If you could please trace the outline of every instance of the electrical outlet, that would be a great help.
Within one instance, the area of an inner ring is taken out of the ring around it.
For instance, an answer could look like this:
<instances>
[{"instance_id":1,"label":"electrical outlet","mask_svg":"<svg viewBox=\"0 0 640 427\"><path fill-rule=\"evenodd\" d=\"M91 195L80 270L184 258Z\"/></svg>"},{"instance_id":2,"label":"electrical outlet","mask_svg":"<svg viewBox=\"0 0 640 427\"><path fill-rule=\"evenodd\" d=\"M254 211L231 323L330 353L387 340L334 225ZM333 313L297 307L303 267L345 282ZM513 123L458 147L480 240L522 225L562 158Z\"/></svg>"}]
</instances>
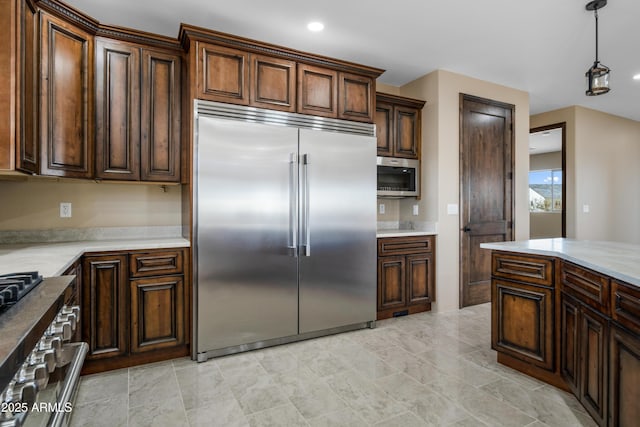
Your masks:
<instances>
[{"instance_id":1,"label":"electrical outlet","mask_svg":"<svg viewBox=\"0 0 640 427\"><path fill-rule=\"evenodd\" d=\"M385 204L381 203L379 205L379 214L383 215L384 213L385 215Z\"/></svg>"},{"instance_id":2,"label":"electrical outlet","mask_svg":"<svg viewBox=\"0 0 640 427\"><path fill-rule=\"evenodd\" d=\"M68 202L61 202L60 205L60 217L63 218L71 218L72 216L72 203Z\"/></svg>"},{"instance_id":3,"label":"electrical outlet","mask_svg":"<svg viewBox=\"0 0 640 427\"><path fill-rule=\"evenodd\" d=\"M420 205L417 204L413 205L412 210L413 216L418 216L419 214L419 206Z\"/></svg>"}]
</instances>

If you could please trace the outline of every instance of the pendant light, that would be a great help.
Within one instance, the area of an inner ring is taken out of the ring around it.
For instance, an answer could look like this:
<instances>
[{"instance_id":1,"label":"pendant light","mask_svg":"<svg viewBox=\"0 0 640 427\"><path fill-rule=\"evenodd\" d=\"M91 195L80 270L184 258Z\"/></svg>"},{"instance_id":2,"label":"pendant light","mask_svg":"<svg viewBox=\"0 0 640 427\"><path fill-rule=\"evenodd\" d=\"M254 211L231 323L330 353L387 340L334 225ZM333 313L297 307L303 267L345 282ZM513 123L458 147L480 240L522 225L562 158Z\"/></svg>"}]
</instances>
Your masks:
<instances>
[{"instance_id":1,"label":"pendant light","mask_svg":"<svg viewBox=\"0 0 640 427\"><path fill-rule=\"evenodd\" d=\"M598 10L607 5L607 0L593 0L586 4L586 10L594 11L595 21L595 33L596 37L595 52L595 61L592 67L586 72L587 86L586 95L593 96L604 94L610 91L609 82L610 69L603 64L600 63L598 59Z\"/></svg>"}]
</instances>

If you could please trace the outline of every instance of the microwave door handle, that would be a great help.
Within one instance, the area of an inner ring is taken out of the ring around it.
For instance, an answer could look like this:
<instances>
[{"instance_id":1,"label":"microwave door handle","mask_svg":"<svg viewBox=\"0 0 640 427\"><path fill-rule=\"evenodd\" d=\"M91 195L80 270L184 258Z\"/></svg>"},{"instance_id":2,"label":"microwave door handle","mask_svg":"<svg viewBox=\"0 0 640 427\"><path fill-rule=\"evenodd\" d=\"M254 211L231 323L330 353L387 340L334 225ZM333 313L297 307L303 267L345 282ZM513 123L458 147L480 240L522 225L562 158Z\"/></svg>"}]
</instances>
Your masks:
<instances>
[{"instance_id":1,"label":"microwave door handle","mask_svg":"<svg viewBox=\"0 0 640 427\"><path fill-rule=\"evenodd\" d=\"M302 180L303 178L302 189L303 193L302 198L302 218L301 222L302 226L302 236L304 239L301 247L302 251L301 252L302 256L309 257L311 251L310 236L309 213L309 204L310 199L309 190L309 167L310 159L309 154L304 154L302 157Z\"/></svg>"},{"instance_id":2,"label":"microwave door handle","mask_svg":"<svg viewBox=\"0 0 640 427\"><path fill-rule=\"evenodd\" d=\"M287 246L287 251L289 256L294 257L298 257L298 244L297 240L298 234L297 226L298 212L298 193L297 172L298 158L297 153L290 153L289 160L289 232Z\"/></svg>"}]
</instances>

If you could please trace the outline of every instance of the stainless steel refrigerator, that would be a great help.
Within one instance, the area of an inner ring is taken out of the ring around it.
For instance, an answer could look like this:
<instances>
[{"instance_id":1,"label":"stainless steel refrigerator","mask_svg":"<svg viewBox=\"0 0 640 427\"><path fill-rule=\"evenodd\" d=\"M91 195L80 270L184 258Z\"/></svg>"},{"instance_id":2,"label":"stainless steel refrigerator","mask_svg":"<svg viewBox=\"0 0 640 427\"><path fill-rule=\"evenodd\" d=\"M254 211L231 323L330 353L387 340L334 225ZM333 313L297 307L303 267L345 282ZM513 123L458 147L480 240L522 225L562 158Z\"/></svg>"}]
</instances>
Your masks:
<instances>
[{"instance_id":1,"label":"stainless steel refrigerator","mask_svg":"<svg viewBox=\"0 0 640 427\"><path fill-rule=\"evenodd\" d=\"M358 328L376 325L376 145L374 125L202 101L197 101L194 146L194 288L195 292L194 335L197 360Z\"/></svg>"}]
</instances>

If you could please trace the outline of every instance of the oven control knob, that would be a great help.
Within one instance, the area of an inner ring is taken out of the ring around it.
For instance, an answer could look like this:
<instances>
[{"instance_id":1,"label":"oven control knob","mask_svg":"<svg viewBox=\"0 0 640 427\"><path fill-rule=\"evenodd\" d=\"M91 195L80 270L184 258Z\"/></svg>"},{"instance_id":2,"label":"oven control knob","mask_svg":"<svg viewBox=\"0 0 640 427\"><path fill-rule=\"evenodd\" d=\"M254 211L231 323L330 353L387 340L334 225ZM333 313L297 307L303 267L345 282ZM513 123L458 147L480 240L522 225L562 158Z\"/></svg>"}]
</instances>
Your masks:
<instances>
[{"instance_id":1,"label":"oven control knob","mask_svg":"<svg viewBox=\"0 0 640 427\"><path fill-rule=\"evenodd\" d=\"M48 335L60 335L63 341L67 341L71 339L72 334L71 323L67 321L61 322L55 322L51 324L48 330Z\"/></svg>"},{"instance_id":2,"label":"oven control knob","mask_svg":"<svg viewBox=\"0 0 640 427\"><path fill-rule=\"evenodd\" d=\"M38 389L37 384L33 381L28 381L26 382L16 382L13 384L12 391L11 401L18 402L27 403L30 408L36 401Z\"/></svg>"},{"instance_id":3,"label":"oven control knob","mask_svg":"<svg viewBox=\"0 0 640 427\"><path fill-rule=\"evenodd\" d=\"M46 350L51 349L58 350L62 345L62 341L61 337L56 335L52 336L48 336L44 335L41 339L38 344L37 349L40 350Z\"/></svg>"},{"instance_id":4,"label":"oven control knob","mask_svg":"<svg viewBox=\"0 0 640 427\"><path fill-rule=\"evenodd\" d=\"M69 313L65 314L61 313L56 316L55 322L60 323L64 322L68 322L70 323L72 332L75 331L77 323L77 316L73 313Z\"/></svg>"},{"instance_id":5,"label":"oven control knob","mask_svg":"<svg viewBox=\"0 0 640 427\"><path fill-rule=\"evenodd\" d=\"M32 365L24 364L20 370L17 375L17 383L35 382L37 389L43 389L47 385L49 377L48 369L46 364L42 363Z\"/></svg>"},{"instance_id":6,"label":"oven control knob","mask_svg":"<svg viewBox=\"0 0 640 427\"><path fill-rule=\"evenodd\" d=\"M48 373L52 373L56 367L56 349L51 348L44 350L35 350L30 354L29 361L29 365L46 364Z\"/></svg>"},{"instance_id":7,"label":"oven control knob","mask_svg":"<svg viewBox=\"0 0 640 427\"><path fill-rule=\"evenodd\" d=\"M60 312L62 314L74 314L78 317L80 312L80 307L81 306L77 305L70 306L64 305Z\"/></svg>"}]
</instances>

